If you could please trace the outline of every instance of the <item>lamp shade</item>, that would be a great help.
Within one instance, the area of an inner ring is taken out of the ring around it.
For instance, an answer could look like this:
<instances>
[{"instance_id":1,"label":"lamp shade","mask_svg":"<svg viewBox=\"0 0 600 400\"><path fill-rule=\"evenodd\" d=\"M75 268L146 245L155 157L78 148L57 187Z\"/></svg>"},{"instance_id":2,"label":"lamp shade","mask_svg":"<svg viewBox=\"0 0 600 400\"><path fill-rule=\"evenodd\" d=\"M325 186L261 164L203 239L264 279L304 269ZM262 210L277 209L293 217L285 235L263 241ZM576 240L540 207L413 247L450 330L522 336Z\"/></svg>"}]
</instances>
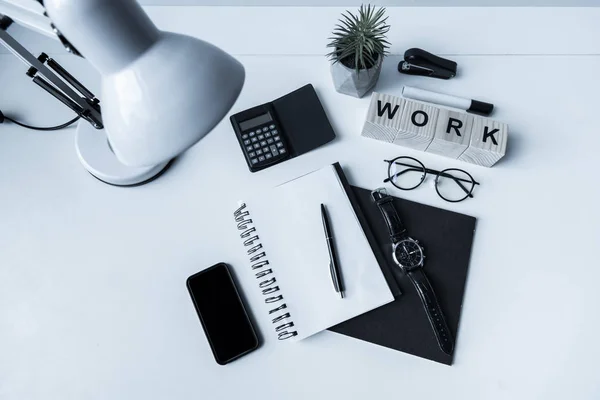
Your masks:
<instances>
[{"instance_id":1,"label":"lamp shade","mask_svg":"<svg viewBox=\"0 0 600 400\"><path fill-rule=\"evenodd\" d=\"M241 91L245 75L242 64L219 48L202 40L179 34L159 31L135 0L44 0L48 14L58 29L99 72L102 78L101 101L103 122L110 145L120 162L129 166L147 166L166 162L192 146L214 128L230 109Z\"/></svg>"}]
</instances>

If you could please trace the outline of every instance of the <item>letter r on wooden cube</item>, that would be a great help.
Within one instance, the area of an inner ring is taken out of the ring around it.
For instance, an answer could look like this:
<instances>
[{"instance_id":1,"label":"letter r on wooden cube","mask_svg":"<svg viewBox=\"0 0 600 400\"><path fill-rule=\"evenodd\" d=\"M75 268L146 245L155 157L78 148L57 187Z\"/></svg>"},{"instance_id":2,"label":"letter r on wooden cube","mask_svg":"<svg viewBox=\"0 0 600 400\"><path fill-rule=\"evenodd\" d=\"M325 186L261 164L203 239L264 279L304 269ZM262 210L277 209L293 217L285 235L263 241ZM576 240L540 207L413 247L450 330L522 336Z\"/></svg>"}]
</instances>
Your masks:
<instances>
[{"instance_id":1,"label":"letter r on wooden cube","mask_svg":"<svg viewBox=\"0 0 600 400\"><path fill-rule=\"evenodd\" d=\"M473 126L470 141L470 145L458 159L464 161L481 166L490 167L493 165L505 155L508 136L508 126L507 124L485 118L475 117L473 122Z\"/></svg>"},{"instance_id":2,"label":"letter r on wooden cube","mask_svg":"<svg viewBox=\"0 0 600 400\"><path fill-rule=\"evenodd\" d=\"M473 116L465 113L457 112L446 109L440 109L436 128L434 138L426 151L451 158L456 159L469 147L473 121Z\"/></svg>"},{"instance_id":3,"label":"letter r on wooden cube","mask_svg":"<svg viewBox=\"0 0 600 400\"><path fill-rule=\"evenodd\" d=\"M400 118L406 101L399 97L374 92L371 97L371 101L367 116L361 135L367 137L390 143L394 140L399 130Z\"/></svg>"},{"instance_id":4,"label":"letter r on wooden cube","mask_svg":"<svg viewBox=\"0 0 600 400\"><path fill-rule=\"evenodd\" d=\"M413 149L424 151L429 146L433 139L439 112L439 108L423 103L407 100L405 100L405 104L400 121L400 130L392 143Z\"/></svg>"}]
</instances>

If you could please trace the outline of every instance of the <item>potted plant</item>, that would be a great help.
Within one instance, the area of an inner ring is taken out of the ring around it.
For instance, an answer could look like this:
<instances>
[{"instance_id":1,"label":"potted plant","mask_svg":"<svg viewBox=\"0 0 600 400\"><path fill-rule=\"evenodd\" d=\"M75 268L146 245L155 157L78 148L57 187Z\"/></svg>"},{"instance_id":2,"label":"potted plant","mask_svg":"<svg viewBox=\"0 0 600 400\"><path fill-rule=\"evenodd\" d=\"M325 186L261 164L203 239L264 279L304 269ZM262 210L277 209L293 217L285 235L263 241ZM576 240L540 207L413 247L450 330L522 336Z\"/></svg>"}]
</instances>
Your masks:
<instances>
[{"instance_id":1,"label":"potted plant","mask_svg":"<svg viewBox=\"0 0 600 400\"><path fill-rule=\"evenodd\" d=\"M386 23L385 8L376 9L370 5L361 5L357 16L348 11L344 13L334 29L333 34L327 47L333 49L327 56L332 62L331 71L335 89L339 92L360 98L374 86L379 76L383 59L389 47L389 42L385 39L390 27Z\"/></svg>"}]
</instances>

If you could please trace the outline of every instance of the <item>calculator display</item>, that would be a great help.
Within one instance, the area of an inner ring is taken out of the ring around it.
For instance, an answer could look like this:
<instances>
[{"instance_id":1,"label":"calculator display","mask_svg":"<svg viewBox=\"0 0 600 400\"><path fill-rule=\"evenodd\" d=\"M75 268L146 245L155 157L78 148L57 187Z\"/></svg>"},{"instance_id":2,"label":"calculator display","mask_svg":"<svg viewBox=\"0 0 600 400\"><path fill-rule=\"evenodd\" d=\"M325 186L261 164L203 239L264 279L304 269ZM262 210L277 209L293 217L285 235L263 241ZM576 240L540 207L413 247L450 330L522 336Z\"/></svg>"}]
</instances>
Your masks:
<instances>
[{"instance_id":1,"label":"calculator display","mask_svg":"<svg viewBox=\"0 0 600 400\"><path fill-rule=\"evenodd\" d=\"M265 123L272 121L272 118L269 112L266 113L261 115L257 117L239 123L239 126L242 131L245 131L252 128Z\"/></svg>"}]
</instances>

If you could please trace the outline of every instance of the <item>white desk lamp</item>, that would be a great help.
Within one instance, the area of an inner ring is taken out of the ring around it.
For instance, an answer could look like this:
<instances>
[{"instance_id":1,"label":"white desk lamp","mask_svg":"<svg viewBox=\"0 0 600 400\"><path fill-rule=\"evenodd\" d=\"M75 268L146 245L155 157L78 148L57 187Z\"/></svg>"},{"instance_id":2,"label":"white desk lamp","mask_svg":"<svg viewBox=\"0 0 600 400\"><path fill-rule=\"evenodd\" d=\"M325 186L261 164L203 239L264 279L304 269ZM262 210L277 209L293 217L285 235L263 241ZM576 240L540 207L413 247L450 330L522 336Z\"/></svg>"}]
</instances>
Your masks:
<instances>
[{"instance_id":1,"label":"white desk lamp","mask_svg":"<svg viewBox=\"0 0 600 400\"><path fill-rule=\"evenodd\" d=\"M236 101L244 82L244 68L238 61L220 49L204 41L187 36L158 30L135 0L45 0L44 5L51 21L69 43L98 70L102 78L101 109L93 95L54 62L45 65L46 59L36 59L5 32L0 31L0 41L24 61L35 68L32 74L36 83L59 98L84 118L77 126L76 144L79 157L85 168L96 177L108 183L119 185L139 184L160 173L171 160L197 142L215 127ZM67 82L84 97L64 87L65 73ZM4 7L0 11L11 18ZM57 70L61 79L56 77Z\"/></svg>"}]
</instances>

